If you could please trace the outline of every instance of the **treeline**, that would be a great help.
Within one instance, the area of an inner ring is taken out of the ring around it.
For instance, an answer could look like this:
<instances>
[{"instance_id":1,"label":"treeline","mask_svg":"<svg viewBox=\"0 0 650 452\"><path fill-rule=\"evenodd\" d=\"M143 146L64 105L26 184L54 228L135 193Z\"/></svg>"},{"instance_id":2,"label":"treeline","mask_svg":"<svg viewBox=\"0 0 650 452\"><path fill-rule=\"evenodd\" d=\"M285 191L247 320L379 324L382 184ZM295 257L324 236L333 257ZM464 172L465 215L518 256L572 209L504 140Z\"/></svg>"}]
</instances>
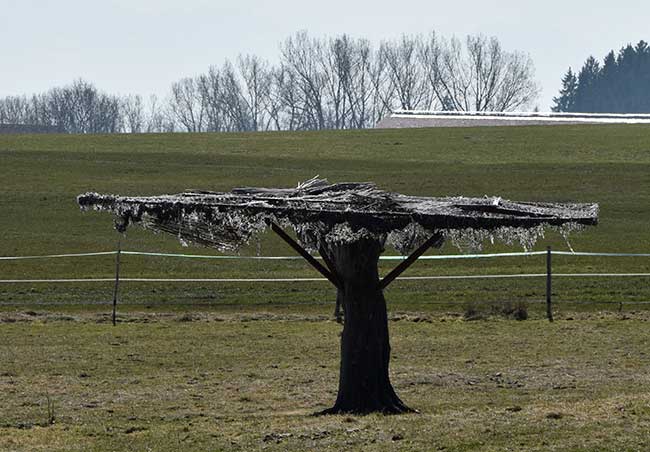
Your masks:
<instances>
[{"instance_id":1,"label":"treeline","mask_svg":"<svg viewBox=\"0 0 650 452\"><path fill-rule=\"evenodd\" d=\"M221 67L211 66L206 73L174 82L168 97L162 101L155 97L145 99L137 95L121 97L101 92L90 83L79 80L66 87L56 88L40 95L0 98L0 123L12 123L49 125L70 133L246 131L340 129L373 127L383 116L396 109L479 111L510 111L530 105L538 95L533 64L529 56L521 52L504 51L497 39L480 35L468 36L465 40L441 38L435 34L408 36L382 42L378 47L365 39L355 39L345 35L328 38L314 38L301 31L281 43L278 63L274 65L254 55L241 56L234 62L226 61Z\"/></svg>"},{"instance_id":2,"label":"treeline","mask_svg":"<svg viewBox=\"0 0 650 452\"><path fill-rule=\"evenodd\" d=\"M91 83L81 80L77 80L68 86L51 89L45 93L28 96L10 96L0 100L0 124L15 124L41 126L49 126L53 130L64 133L131 133L175 131L177 128L166 112L166 108L154 95L146 102L138 95L121 96L111 95L101 92Z\"/></svg>"},{"instance_id":3,"label":"treeline","mask_svg":"<svg viewBox=\"0 0 650 452\"><path fill-rule=\"evenodd\" d=\"M628 45L624 47L616 54L613 50L607 54L602 64L592 56L588 58L577 75L570 68L562 79L562 88L558 96L553 99L554 103L553 111L560 112L630 113L650 113L650 48L646 42L640 41L636 46Z\"/></svg>"}]
</instances>

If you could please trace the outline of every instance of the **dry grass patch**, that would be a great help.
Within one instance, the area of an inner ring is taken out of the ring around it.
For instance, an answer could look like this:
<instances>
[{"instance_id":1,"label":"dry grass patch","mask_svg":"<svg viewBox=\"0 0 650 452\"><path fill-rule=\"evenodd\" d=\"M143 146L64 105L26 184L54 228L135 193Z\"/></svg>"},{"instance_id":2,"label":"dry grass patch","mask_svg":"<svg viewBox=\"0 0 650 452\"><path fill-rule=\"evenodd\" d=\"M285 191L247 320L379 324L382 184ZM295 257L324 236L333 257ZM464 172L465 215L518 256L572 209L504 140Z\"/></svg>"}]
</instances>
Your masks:
<instances>
[{"instance_id":1,"label":"dry grass patch","mask_svg":"<svg viewBox=\"0 0 650 452\"><path fill-rule=\"evenodd\" d=\"M309 450L476 450L639 450L646 443L650 420L650 357L644 337L648 324L643 320L592 319L558 322L493 320L469 322L447 317L391 322L393 350L392 381L403 400L422 411L419 415L391 416L310 416L334 402L338 375L338 333L341 327L332 321L272 319L261 315L259 319L223 318L213 313L196 313L190 322L178 315L124 323L115 328L82 315L74 321L51 320L0 324L0 389L4 399L0 415L0 450ZM48 396L54 408L54 424L48 424Z\"/></svg>"}]
</instances>

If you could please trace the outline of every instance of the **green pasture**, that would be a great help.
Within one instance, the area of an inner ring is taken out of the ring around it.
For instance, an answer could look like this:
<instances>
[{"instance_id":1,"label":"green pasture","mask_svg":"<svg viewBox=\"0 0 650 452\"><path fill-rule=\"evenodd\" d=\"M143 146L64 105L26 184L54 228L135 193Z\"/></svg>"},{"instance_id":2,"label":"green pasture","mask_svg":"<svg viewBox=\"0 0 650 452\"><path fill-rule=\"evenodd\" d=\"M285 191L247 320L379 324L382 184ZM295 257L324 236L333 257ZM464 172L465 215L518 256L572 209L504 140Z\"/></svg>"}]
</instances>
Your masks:
<instances>
[{"instance_id":1,"label":"green pasture","mask_svg":"<svg viewBox=\"0 0 650 452\"><path fill-rule=\"evenodd\" d=\"M573 249L587 251L650 252L650 127L638 125L578 126L340 131L293 133L108 135L0 135L0 256L115 250L117 239L109 214L79 212L74 196L86 191L138 194L174 193L187 189L228 190L235 186L292 186L317 174L332 181L374 181L385 189L420 195L496 195L516 200L599 202L601 208L600 225L570 239ZM198 306L218 310L227 305L268 305L310 303L329 313L333 294L324 282L283 284L218 284L124 283L121 294L123 306ZM432 309L440 303L452 304L445 309L459 310L458 303L526 300L533 302L544 298L544 279L400 282L391 287L387 299L396 308ZM216 261L124 256L122 272L123 277L197 278L240 277L308 277L319 276L303 262ZM111 284L76 283L72 284L0 284L0 300L5 308L19 305L52 306L89 304L88 310L107 302L111 296ZM0 279L81 278L113 276L113 256L50 260L0 261ZM590 301L609 302L650 300L648 278L557 279L554 286L558 301ZM453 275L491 273L544 273L544 257L489 260L437 261L419 262L406 275ZM610 258L556 257L554 270L559 273L584 272L650 272L650 258ZM216 253L200 248L182 248L174 238L131 229L123 241L124 249L145 251ZM241 251L243 255L292 255L292 251L278 238L268 234ZM566 242L552 230L535 247L568 250ZM484 251L521 251L521 247L489 246ZM456 248L449 244L431 253L458 253ZM385 273L395 262L381 264Z\"/></svg>"},{"instance_id":2,"label":"green pasture","mask_svg":"<svg viewBox=\"0 0 650 452\"><path fill-rule=\"evenodd\" d=\"M0 345L0 450L7 451L263 451L585 451L647 451L650 426L650 353L647 346L648 315L625 317L587 315L550 324L544 320L520 322L499 320L469 322L453 317L422 318L406 317L390 322L392 348L391 377L396 390L406 403L419 410L420 414L394 416L311 416L334 403L337 391L340 325L315 316L218 314L183 314L131 315L114 328L99 314L0 313L2 341Z\"/></svg>"}]
</instances>

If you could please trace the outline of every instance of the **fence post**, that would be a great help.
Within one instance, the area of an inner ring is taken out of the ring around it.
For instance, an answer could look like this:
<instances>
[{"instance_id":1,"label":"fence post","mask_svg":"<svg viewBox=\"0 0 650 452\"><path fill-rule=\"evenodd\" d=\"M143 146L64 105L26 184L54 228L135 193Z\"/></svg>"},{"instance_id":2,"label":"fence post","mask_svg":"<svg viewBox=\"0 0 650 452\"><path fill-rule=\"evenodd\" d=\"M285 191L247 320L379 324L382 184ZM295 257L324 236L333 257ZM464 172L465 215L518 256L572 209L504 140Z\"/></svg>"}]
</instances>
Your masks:
<instances>
[{"instance_id":1,"label":"fence post","mask_svg":"<svg viewBox=\"0 0 650 452\"><path fill-rule=\"evenodd\" d=\"M118 239L118 243L116 257L115 283L114 288L113 298L112 313L112 322L113 326L116 326L116 309L118 297L119 285L120 260L121 254L121 235Z\"/></svg>"},{"instance_id":2,"label":"fence post","mask_svg":"<svg viewBox=\"0 0 650 452\"><path fill-rule=\"evenodd\" d=\"M547 273L546 278L546 312L549 322L553 322L552 303L552 254L551 247L549 246L547 247L546 260Z\"/></svg>"}]
</instances>

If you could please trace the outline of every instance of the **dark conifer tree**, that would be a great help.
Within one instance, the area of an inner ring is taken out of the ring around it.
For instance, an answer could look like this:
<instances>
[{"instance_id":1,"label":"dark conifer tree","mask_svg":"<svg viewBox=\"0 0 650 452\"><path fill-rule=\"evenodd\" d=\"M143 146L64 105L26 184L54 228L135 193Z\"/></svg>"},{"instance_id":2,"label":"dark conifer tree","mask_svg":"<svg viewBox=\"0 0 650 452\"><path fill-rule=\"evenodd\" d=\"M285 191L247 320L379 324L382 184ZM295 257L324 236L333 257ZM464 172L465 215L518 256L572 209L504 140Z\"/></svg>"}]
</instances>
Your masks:
<instances>
[{"instance_id":1,"label":"dark conifer tree","mask_svg":"<svg viewBox=\"0 0 650 452\"><path fill-rule=\"evenodd\" d=\"M599 112L599 103L598 82L600 70L600 66L597 60L591 55L586 61L578 75L578 85L576 91L574 109L578 112Z\"/></svg>"},{"instance_id":2,"label":"dark conifer tree","mask_svg":"<svg viewBox=\"0 0 650 452\"><path fill-rule=\"evenodd\" d=\"M619 73L617 79L618 89L621 103L624 111L630 112L638 112L635 98L635 88L636 56L636 52L633 46L629 44L620 50L617 61L619 69Z\"/></svg>"},{"instance_id":3,"label":"dark conifer tree","mask_svg":"<svg viewBox=\"0 0 650 452\"><path fill-rule=\"evenodd\" d=\"M576 79L570 71L566 73L562 80L562 87L558 96L553 99L554 103L553 111L562 112L640 113L650 113L650 46L644 41L640 41L636 46L628 45L622 48L617 55L611 50L604 59L602 67L594 57L589 57L584 64Z\"/></svg>"},{"instance_id":4,"label":"dark conifer tree","mask_svg":"<svg viewBox=\"0 0 650 452\"><path fill-rule=\"evenodd\" d=\"M635 91L634 95L637 102L637 107L636 112L650 112L650 48L645 41L640 41L635 48L636 54L636 60L637 64L635 68Z\"/></svg>"},{"instance_id":5,"label":"dark conifer tree","mask_svg":"<svg viewBox=\"0 0 650 452\"><path fill-rule=\"evenodd\" d=\"M551 111L558 112L570 112L575 111L574 107L577 88L577 78L570 67L562 80L562 88L560 91L559 96L553 98L554 104Z\"/></svg>"},{"instance_id":6,"label":"dark conifer tree","mask_svg":"<svg viewBox=\"0 0 650 452\"><path fill-rule=\"evenodd\" d=\"M620 88L621 88L617 82L618 72L618 67L614 51L610 51L604 60L603 66L600 72L598 82L600 95L598 112L624 112L620 101L621 97Z\"/></svg>"}]
</instances>

